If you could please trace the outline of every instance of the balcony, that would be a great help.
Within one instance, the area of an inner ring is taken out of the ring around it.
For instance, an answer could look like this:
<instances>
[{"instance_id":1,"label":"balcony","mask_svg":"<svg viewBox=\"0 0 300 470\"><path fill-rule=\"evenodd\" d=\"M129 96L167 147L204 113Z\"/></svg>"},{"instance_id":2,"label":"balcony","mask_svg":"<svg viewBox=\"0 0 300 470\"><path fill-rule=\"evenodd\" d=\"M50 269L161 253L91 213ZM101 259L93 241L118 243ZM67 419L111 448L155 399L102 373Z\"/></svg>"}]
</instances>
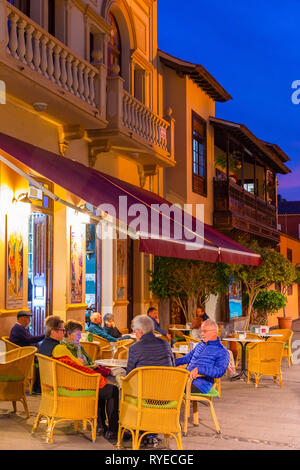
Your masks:
<instances>
[{"instance_id":1,"label":"balcony","mask_svg":"<svg viewBox=\"0 0 300 470\"><path fill-rule=\"evenodd\" d=\"M215 179L214 180L214 227L219 230L226 233L233 232L237 232L241 234L249 234L253 235L261 240L276 245L280 240L280 235L277 229L276 208L257 197L246 191L232 181L222 180Z\"/></svg>"},{"instance_id":2,"label":"balcony","mask_svg":"<svg viewBox=\"0 0 300 470\"><path fill-rule=\"evenodd\" d=\"M155 173L157 164L163 167L175 166L174 153L174 120L171 116L166 120L156 114L148 107L131 95L123 88L124 80L118 75L107 77L107 118L108 124L107 129L95 130L88 133L93 143L96 153L114 150L136 161L144 170L147 176Z\"/></svg>"},{"instance_id":3,"label":"balcony","mask_svg":"<svg viewBox=\"0 0 300 470\"><path fill-rule=\"evenodd\" d=\"M101 64L94 66L75 54L71 50L12 5L4 0L0 0L0 76L6 83L7 94L16 98L30 106L38 102L47 103L48 107L47 112L57 122L63 125L74 125L80 123L83 128L102 128L106 126L106 68Z\"/></svg>"}]
</instances>

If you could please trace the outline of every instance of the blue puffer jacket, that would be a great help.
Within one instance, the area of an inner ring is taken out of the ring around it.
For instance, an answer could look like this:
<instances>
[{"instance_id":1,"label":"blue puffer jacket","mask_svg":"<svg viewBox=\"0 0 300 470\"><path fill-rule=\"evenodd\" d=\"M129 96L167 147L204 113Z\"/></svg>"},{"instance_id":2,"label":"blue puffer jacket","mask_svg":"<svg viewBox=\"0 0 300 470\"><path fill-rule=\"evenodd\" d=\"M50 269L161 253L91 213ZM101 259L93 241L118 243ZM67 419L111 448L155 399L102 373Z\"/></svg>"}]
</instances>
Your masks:
<instances>
[{"instance_id":1,"label":"blue puffer jacket","mask_svg":"<svg viewBox=\"0 0 300 470\"><path fill-rule=\"evenodd\" d=\"M229 353L222 344L218 337L217 340L199 343L192 351L182 358L177 358L175 362L176 366L184 364L188 364L187 370L191 371L198 367L198 374L205 376L194 379L193 384L203 393L208 393L210 390L214 382L214 378L222 377L226 371L229 363Z\"/></svg>"}]
</instances>

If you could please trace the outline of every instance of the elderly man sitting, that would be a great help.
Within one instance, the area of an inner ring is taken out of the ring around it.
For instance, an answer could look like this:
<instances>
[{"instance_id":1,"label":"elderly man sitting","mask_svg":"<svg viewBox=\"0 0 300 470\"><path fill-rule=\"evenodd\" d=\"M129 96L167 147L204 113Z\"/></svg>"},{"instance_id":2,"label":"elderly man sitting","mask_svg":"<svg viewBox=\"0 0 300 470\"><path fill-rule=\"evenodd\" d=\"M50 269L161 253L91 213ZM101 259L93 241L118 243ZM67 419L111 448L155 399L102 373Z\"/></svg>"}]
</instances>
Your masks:
<instances>
[{"instance_id":1,"label":"elderly man sitting","mask_svg":"<svg viewBox=\"0 0 300 470\"><path fill-rule=\"evenodd\" d=\"M98 312L96 312L91 314L90 319L90 324L88 327L87 331L103 338L109 341L110 342L114 342L118 341L118 339L113 337L107 333L107 331L101 326L102 320L102 315Z\"/></svg>"},{"instance_id":2,"label":"elderly man sitting","mask_svg":"<svg viewBox=\"0 0 300 470\"><path fill-rule=\"evenodd\" d=\"M191 388L191 393L208 393L212 387L215 379L223 376L225 373L229 363L229 353L223 345L218 337L218 327L217 323L211 320L206 320L201 327L202 342L198 344L191 352L184 356L175 360L176 366L184 364L188 364L187 369L190 373L190 376L193 381ZM197 377L198 375L202 375L202 377Z\"/></svg>"}]
</instances>

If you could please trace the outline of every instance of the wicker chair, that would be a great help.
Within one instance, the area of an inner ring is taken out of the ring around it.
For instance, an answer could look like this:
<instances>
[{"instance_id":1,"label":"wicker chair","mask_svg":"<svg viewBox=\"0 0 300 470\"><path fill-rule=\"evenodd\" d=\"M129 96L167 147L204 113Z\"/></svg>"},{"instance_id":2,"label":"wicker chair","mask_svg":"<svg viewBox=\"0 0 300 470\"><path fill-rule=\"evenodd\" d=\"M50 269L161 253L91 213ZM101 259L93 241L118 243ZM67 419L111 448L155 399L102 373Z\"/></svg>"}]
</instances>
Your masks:
<instances>
[{"instance_id":1,"label":"wicker chair","mask_svg":"<svg viewBox=\"0 0 300 470\"><path fill-rule=\"evenodd\" d=\"M21 401L24 407L26 417L29 418L29 412L25 392L26 379L32 366L32 362L37 349L37 348L28 346L30 347L20 347L0 354L0 401L12 401L14 412L16 412L16 402Z\"/></svg>"},{"instance_id":2,"label":"wicker chair","mask_svg":"<svg viewBox=\"0 0 300 470\"><path fill-rule=\"evenodd\" d=\"M281 387L283 386L282 381L281 363L282 359L284 346L285 342L275 341L266 341L259 343L255 344L249 351L248 360L248 384L252 373L255 377L255 386L257 387L261 377L264 375L268 375L273 377L274 382L275 384L279 376L279 382Z\"/></svg>"},{"instance_id":3,"label":"wicker chair","mask_svg":"<svg viewBox=\"0 0 300 470\"><path fill-rule=\"evenodd\" d=\"M187 432L188 419L190 415L190 404L192 401L193 409L193 422L194 426L199 426L198 409L198 402L204 402L209 404L212 417L215 425L216 431L218 434L221 433L220 427L217 418L213 405L213 398L221 396L219 394L218 388L220 385L220 379L215 379L214 384L209 393L205 394L200 392L198 393L191 393L191 387L192 381L189 377L186 388L186 392L184 398L185 403L184 412L184 418L183 435L186 436Z\"/></svg>"},{"instance_id":4,"label":"wicker chair","mask_svg":"<svg viewBox=\"0 0 300 470\"><path fill-rule=\"evenodd\" d=\"M80 341L80 344L88 355L89 355L92 360L93 361L94 361L99 357L101 349L99 344L98 346L98 344L94 342L84 341Z\"/></svg>"},{"instance_id":5,"label":"wicker chair","mask_svg":"<svg viewBox=\"0 0 300 470\"><path fill-rule=\"evenodd\" d=\"M118 446L120 446L122 441L123 435L126 429L130 431L132 435L132 446L133 450L138 450L140 446L142 439L146 434L153 433L163 433L167 439L172 435L175 439L179 450L182 450L181 433L181 429L179 421L180 409L185 387L189 373L183 369L167 367L143 367L132 370L126 377L121 377L122 385L122 391L120 405L118 441Z\"/></svg>"},{"instance_id":6,"label":"wicker chair","mask_svg":"<svg viewBox=\"0 0 300 470\"><path fill-rule=\"evenodd\" d=\"M110 342L106 339L99 336L95 334L91 334L93 335L93 341L97 342L99 347L98 355L97 359L101 359L104 358L103 355L102 350L107 351L110 347ZM107 358L107 356L104 357ZM109 358L111 357L110 355Z\"/></svg>"},{"instance_id":7,"label":"wicker chair","mask_svg":"<svg viewBox=\"0 0 300 470\"><path fill-rule=\"evenodd\" d=\"M83 421L85 427L86 423L91 425L92 441L95 442L96 438L98 402L100 374L88 374L73 368L49 357L37 354L39 364L42 395L39 411L33 427L32 432L36 432L42 417L46 418L48 427L47 432L47 443L53 444L53 431L57 423L64 421L73 421L75 430L78 430L78 421Z\"/></svg>"},{"instance_id":8,"label":"wicker chair","mask_svg":"<svg viewBox=\"0 0 300 470\"><path fill-rule=\"evenodd\" d=\"M28 375L26 379L26 386L31 396L33 389L33 387L35 379L35 368L34 357L33 355L32 362ZM6 346L6 350L7 352L21 347L14 343L10 342L8 336L2 336L1 340L2 339Z\"/></svg>"},{"instance_id":9,"label":"wicker chair","mask_svg":"<svg viewBox=\"0 0 300 470\"><path fill-rule=\"evenodd\" d=\"M120 354L125 350L128 354L128 350L131 344L135 342L136 341L132 339L128 339L126 340L122 340L115 343L113 344L117 344L117 349L114 355L114 359L120 358ZM109 343L108 345L102 348L101 351L101 359L109 359L113 357L112 351Z\"/></svg>"},{"instance_id":10,"label":"wicker chair","mask_svg":"<svg viewBox=\"0 0 300 470\"><path fill-rule=\"evenodd\" d=\"M293 359L291 347L291 342L293 334L293 331L289 329L275 329L271 331L271 333L276 334L280 334L283 336L279 337L271 337L266 341L278 341L283 342L285 343L283 351L283 357L286 357L288 360L288 366L293 365Z\"/></svg>"}]
</instances>

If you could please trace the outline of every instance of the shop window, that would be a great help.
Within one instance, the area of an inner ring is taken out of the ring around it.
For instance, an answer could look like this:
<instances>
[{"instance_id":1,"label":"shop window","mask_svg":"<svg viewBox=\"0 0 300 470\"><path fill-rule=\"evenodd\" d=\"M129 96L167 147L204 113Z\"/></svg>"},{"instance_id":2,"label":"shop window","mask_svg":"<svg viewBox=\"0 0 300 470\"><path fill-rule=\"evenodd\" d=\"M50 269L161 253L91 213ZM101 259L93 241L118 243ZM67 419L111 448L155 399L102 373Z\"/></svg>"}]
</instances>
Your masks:
<instances>
[{"instance_id":1,"label":"shop window","mask_svg":"<svg viewBox=\"0 0 300 470\"><path fill-rule=\"evenodd\" d=\"M108 44L108 73L109 76L113 74L113 65L119 65L121 72L121 42L119 30L116 20L112 13L109 13L109 17L108 20L112 28L110 40Z\"/></svg>"},{"instance_id":2,"label":"shop window","mask_svg":"<svg viewBox=\"0 0 300 470\"><path fill-rule=\"evenodd\" d=\"M193 162L193 166L192 170L193 174L193 192L197 193L206 197L207 193L207 156L206 133L206 122L200 117L193 112L192 119L192 142Z\"/></svg>"}]
</instances>

